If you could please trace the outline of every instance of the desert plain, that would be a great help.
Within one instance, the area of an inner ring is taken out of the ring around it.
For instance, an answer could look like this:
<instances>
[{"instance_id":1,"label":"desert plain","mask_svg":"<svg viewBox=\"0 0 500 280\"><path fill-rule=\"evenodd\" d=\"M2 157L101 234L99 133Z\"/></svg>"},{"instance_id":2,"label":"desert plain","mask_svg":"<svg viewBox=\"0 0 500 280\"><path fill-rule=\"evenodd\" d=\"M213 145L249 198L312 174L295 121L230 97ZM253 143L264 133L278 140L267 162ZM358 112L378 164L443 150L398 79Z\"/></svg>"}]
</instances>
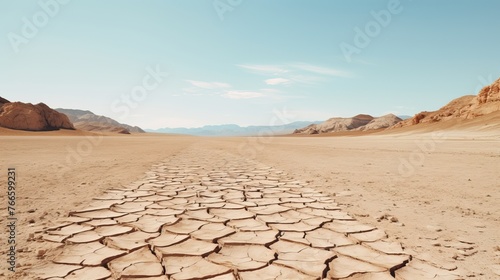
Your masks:
<instances>
[{"instance_id":1,"label":"desert plain","mask_svg":"<svg viewBox=\"0 0 500 280\"><path fill-rule=\"evenodd\" d=\"M16 279L71 279L71 270L52 275L48 269L54 260L64 255L64 243L47 241L47 230L62 230L57 225L76 209L84 209L95 202L94 198L110 195L112 191L130 187L135 182L153 178L151 171L160 168L167 173L170 168L188 166L187 174L195 169L235 176L232 172L245 172L240 166L255 166L256 170L272 170L273 174L287 177L287 182L300 181L296 187L312 191L311 197L321 197L320 201L334 205L352 220L386 234L384 241L389 256L405 256L405 264L421 262L432 265L445 273L435 279L498 279L500 275L500 238L499 189L500 136L496 126L481 130L464 126L459 129L385 132L359 136L317 137L276 136L272 137L197 137L177 135L145 134L118 135L73 131L62 131L33 133L3 129L0 138L0 165L2 169L2 185L6 185L6 168L15 167L17 174L17 272L11 275L2 264L1 277L12 276ZM274 260L290 244L305 246L298 238L297 232L288 233L278 227L276 241L269 242L264 250L273 250L276 254L264 263L269 269L262 279L336 279L327 262L335 262L335 257L326 257L323 274L313 277L308 269L295 269L296 274L286 276L295 265L288 260ZM396 266L383 273L353 274L351 279L388 279L394 277L401 279L416 279L397 275L402 266ZM212 279L253 279L252 274L240 273L230 266L218 274L214 273ZM103 279L113 279L127 271L118 262ZM2 225L7 222L6 197L2 195L0 205ZM324 250L342 257L342 251L335 251L336 245ZM2 237L2 256L6 254L6 232ZM226 237L218 236L212 240L214 244L231 236L230 232ZM173 275L171 279L190 279L184 274ZM218 252L219 248L197 257L207 257ZM168 279L150 277L129 279ZM277 267L285 267L287 271L276 271ZM107 271L109 259L103 266ZM363 243L361 238L352 244ZM352 233L346 231L345 236L350 237ZM140 252L134 248L130 252Z\"/></svg>"},{"instance_id":2,"label":"desert plain","mask_svg":"<svg viewBox=\"0 0 500 280\"><path fill-rule=\"evenodd\" d=\"M379 0L367 1L253 1L231 0L191 1L92 1L39 0L35 1L0 1L0 34L4 34L0 48L0 280L466 280L500 279L500 144L499 1L432 1Z\"/></svg>"}]
</instances>

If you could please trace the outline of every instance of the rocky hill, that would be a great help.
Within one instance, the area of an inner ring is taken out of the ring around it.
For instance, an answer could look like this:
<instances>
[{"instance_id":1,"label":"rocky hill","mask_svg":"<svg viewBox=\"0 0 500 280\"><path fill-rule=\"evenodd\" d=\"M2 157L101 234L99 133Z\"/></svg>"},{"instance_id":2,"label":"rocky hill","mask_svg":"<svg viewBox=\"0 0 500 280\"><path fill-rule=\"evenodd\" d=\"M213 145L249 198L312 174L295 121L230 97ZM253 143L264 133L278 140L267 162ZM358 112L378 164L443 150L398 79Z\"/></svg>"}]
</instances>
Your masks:
<instances>
[{"instance_id":1,"label":"rocky hill","mask_svg":"<svg viewBox=\"0 0 500 280\"><path fill-rule=\"evenodd\" d=\"M312 124L303 128L294 130L294 134L316 134L336 132L347 131L352 131L357 130L362 131L380 129L389 127L402 120L398 117L391 114L376 118L369 115L360 114L350 118L331 118L326 121L319 124Z\"/></svg>"},{"instance_id":2,"label":"rocky hill","mask_svg":"<svg viewBox=\"0 0 500 280\"><path fill-rule=\"evenodd\" d=\"M420 112L413 117L397 124L392 127L393 128L403 127L426 123L433 123L446 121L454 119L473 119L477 117L500 111L500 78L490 85L485 87L476 95L467 95L453 100L445 106L436 111L429 112L427 111Z\"/></svg>"},{"instance_id":3,"label":"rocky hill","mask_svg":"<svg viewBox=\"0 0 500 280\"><path fill-rule=\"evenodd\" d=\"M399 117L393 114L390 114L375 118L367 124L363 126L357 128L354 130L365 131L372 130L376 130L390 127L402 121L403 120Z\"/></svg>"},{"instance_id":4,"label":"rocky hill","mask_svg":"<svg viewBox=\"0 0 500 280\"><path fill-rule=\"evenodd\" d=\"M10 103L10 101L8 101L8 100L1 97L0 98L0 106L4 105L2 104Z\"/></svg>"},{"instance_id":5,"label":"rocky hill","mask_svg":"<svg viewBox=\"0 0 500 280\"><path fill-rule=\"evenodd\" d=\"M110 132L114 132L123 134L138 133L144 133L144 131L139 127L120 123L115 120L108 117L97 115L90 111L85 110L71 109L67 109L57 108L56 110L61 113L67 115L77 129L88 131Z\"/></svg>"},{"instance_id":6,"label":"rocky hill","mask_svg":"<svg viewBox=\"0 0 500 280\"><path fill-rule=\"evenodd\" d=\"M52 109L43 103L39 103L35 105L29 103L15 102L11 102L4 98L0 97L0 127L18 130L37 131L45 131L63 129L75 129L73 125L67 116Z\"/></svg>"}]
</instances>

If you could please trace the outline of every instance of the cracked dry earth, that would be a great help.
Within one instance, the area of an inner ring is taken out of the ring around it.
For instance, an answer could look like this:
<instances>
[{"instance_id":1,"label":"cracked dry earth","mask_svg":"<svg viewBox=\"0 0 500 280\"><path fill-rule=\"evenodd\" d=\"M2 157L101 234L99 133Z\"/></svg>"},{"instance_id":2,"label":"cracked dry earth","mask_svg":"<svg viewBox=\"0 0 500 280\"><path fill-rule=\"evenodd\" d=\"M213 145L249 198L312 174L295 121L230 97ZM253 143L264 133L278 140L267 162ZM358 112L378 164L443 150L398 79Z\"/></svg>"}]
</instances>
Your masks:
<instances>
[{"instance_id":1,"label":"cracked dry earth","mask_svg":"<svg viewBox=\"0 0 500 280\"><path fill-rule=\"evenodd\" d=\"M142 179L127 186L110 189L89 203L85 208L73 211L58 225L46 229L43 237L46 242L61 243L53 259L29 270L29 279L145 279L149 280L184 279L367 279L373 280L394 279L463 279L456 269L443 267L433 263L412 258L399 243L391 242L383 230L357 221L339 207L331 196L326 195L280 171L230 154L201 150L185 152L155 166Z\"/></svg>"}]
</instances>

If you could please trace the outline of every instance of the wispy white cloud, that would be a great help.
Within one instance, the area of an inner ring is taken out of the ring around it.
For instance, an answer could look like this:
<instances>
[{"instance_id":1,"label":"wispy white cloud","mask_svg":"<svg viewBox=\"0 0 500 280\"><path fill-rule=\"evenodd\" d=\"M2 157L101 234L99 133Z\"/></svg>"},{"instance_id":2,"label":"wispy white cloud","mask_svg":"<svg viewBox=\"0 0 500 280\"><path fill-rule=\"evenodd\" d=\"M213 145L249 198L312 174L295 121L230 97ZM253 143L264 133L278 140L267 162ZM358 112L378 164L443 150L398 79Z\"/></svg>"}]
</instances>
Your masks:
<instances>
[{"instance_id":1,"label":"wispy white cloud","mask_svg":"<svg viewBox=\"0 0 500 280\"><path fill-rule=\"evenodd\" d=\"M346 78L354 77L352 73L340 69L315 65L306 63L287 63L289 64L275 65L258 65L242 64L236 66L249 71L252 73L274 77L265 80L264 83L271 85L278 85L295 83L314 84L327 81L333 77Z\"/></svg>"},{"instance_id":2,"label":"wispy white cloud","mask_svg":"<svg viewBox=\"0 0 500 280\"><path fill-rule=\"evenodd\" d=\"M258 98L281 99L287 98L282 91L276 88L269 88L269 87L257 89L238 89L232 86L231 84L223 82L211 82L192 80L184 80L192 86L183 88L182 89L182 94L190 96L218 96L230 99L249 99ZM293 82L289 79L277 77L265 80L265 83L272 86ZM277 69L270 67L261 67L263 68L256 67L262 70L272 72Z\"/></svg>"},{"instance_id":3,"label":"wispy white cloud","mask_svg":"<svg viewBox=\"0 0 500 280\"><path fill-rule=\"evenodd\" d=\"M351 73L333 68L325 67L302 63L298 63L296 64L292 64L291 66L298 69L322 75L341 77L351 77L352 75Z\"/></svg>"},{"instance_id":4,"label":"wispy white cloud","mask_svg":"<svg viewBox=\"0 0 500 280\"><path fill-rule=\"evenodd\" d=\"M263 97L264 95L263 93L254 91L238 91L234 90L236 91L227 91L221 96L232 99L247 99Z\"/></svg>"},{"instance_id":5,"label":"wispy white cloud","mask_svg":"<svg viewBox=\"0 0 500 280\"><path fill-rule=\"evenodd\" d=\"M194 96L220 96L225 98L234 99L249 99L256 98L269 97L276 98L277 94L281 93L281 91L276 89L266 88L255 90L242 90L234 89L231 85L227 83L217 82L207 82L191 80L185 80L192 85L191 87L183 88L183 95Z\"/></svg>"},{"instance_id":6,"label":"wispy white cloud","mask_svg":"<svg viewBox=\"0 0 500 280\"><path fill-rule=\"evenodd\" d=\"M269 79L265 80L265 83L269 85L274 85L285 84L290 83L290 80L285 78L271 78L273 79Z\"/></svg>"},{"instance_id":7,"label":"wispy white cloud","mask_svg":"<svg viewBox=\"0 0 500 280\"><path fill-rule=\"evenodd\" d=\"M237 65L238 67L258 73L262 74L266 74L277 75L289 72L289 70L282 66L276 65L246 65L242 64L244 65Z\"/></svg>"},{"instance_id":8,"label":"wispy white cloud","mask_svg":"<svg viewBox=\"0 0 500 280\"><path fill-rule=\"evenodd\" d=\"M227 83L215 82L193 81L195 80L185 80L188 82L193 86L200 88L207 89L220 89L229 88L232 86L228 84Z\"/></svg>"}]
</instances>

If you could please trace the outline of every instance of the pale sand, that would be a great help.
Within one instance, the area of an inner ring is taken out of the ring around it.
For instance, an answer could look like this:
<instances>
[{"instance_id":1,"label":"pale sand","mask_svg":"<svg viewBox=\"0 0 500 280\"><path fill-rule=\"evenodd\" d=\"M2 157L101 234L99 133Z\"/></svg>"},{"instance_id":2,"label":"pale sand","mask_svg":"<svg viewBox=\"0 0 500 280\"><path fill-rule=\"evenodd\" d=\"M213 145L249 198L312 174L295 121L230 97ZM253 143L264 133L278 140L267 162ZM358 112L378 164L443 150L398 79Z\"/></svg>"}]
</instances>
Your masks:
<instances>
[{"instance_id":1,"label":"pale sand","mask_svg":"<svg viewBox=\"0 0 500 280\"><path fill-rule=\"evenodd\" d=\"M142 177L153 165L174 155L195 149L200 149L229 152L240 158L252 157L257 161L284 171L326 193L337 194L336 201L362 223L374 225L387 232L390 239L402 242L407 251L418 257L425 257L426 253L440 263L452 263L478 279L495 279L494 268L500 264L500 218L498 202L500 198L499 187L500 140L496 134L467 134L462 131L445 134L448 139L432 143L431 134L319 138L276 137L272 138L210 138L179 136L142 135L106 136L99 142L92 144L97 138L87 138L83 136L53 136L49 133L42 136L0 136L0 163L4 182L7 167L16 167L18 175L17 197L19 226L18 233L20 271L43 261L36 258L38 250L57 246L46 242L27 241L29 234L39 230L58 218L66 216L70 210L83 206L109 188L127 185ZM412 156L423 162L413 166L413 173L406 178L398 172L401 158L409 160ZM6 223L6 197L2 195L0 205L2 224ZM471 242L473 249L462 252L456 248L461 241ZM83 152L77 163L74 153L68 152L67 147L71 150ZM397 222L376 219L385 216L397 218ZM422 143L427 144L428 152L420 154ZM6 249L5 235L2 236L2 256ZM44 259L49 259L53 251L49 250ZM1 265L4 272L7 266Z\"/></svg>"}]
</instances>

